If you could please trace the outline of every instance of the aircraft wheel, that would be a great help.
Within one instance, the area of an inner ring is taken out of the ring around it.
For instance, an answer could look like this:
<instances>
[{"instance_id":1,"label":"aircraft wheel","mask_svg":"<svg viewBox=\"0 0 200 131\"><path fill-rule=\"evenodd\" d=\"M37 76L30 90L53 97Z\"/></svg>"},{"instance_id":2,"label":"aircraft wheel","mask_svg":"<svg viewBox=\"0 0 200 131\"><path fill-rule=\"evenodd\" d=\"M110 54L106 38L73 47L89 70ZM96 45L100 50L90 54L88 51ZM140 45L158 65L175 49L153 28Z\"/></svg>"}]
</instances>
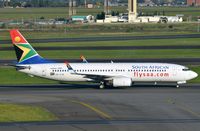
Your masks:
<instances>
[{"instance_id":1,"label":"aircraft wheel","mask_svg":"<svg viewBox=\"0 0 200 131\"><path fill-rule=\"evenodd\" d=\"M105 87L104 82L100 82L100 86L99 87L100 89L104 89Z\"/></svg>"}]
</instances>

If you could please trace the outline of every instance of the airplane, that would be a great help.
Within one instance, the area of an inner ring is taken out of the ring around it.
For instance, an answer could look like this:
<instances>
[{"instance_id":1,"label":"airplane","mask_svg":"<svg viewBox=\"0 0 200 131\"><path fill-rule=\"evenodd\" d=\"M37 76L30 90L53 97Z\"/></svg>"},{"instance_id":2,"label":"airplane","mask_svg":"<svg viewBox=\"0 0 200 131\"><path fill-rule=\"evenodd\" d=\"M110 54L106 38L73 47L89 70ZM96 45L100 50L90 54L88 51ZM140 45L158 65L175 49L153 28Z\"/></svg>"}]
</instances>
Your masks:
<instances>
[{"instance_id":1,"label":"airplane","mask_svg":"<svg viewBox=\"0 0 200 131\"><path fill-rule=\"evenodd\" d=\"M17 58L17 62L15 66L18 71L29 74L31 76L36 76L54 80L66 82L70 81L85 82L94 82L99 83L99 88L105 88L106 86L119 87L130 87L134 85L134 82L175 82L177 87L179 87L179 84L183 84L187 81L195 78L199 75L197 73L189 69L188 67L176 64L164 63L112 63L114 62L108 63L89 63L84 60L84 62L76 63L72 63L66 62L60 63L50 60L44 58L40 56L17 29L12 29L14 30L10 30L10 34Z\"/></svg>"}]
</instances>

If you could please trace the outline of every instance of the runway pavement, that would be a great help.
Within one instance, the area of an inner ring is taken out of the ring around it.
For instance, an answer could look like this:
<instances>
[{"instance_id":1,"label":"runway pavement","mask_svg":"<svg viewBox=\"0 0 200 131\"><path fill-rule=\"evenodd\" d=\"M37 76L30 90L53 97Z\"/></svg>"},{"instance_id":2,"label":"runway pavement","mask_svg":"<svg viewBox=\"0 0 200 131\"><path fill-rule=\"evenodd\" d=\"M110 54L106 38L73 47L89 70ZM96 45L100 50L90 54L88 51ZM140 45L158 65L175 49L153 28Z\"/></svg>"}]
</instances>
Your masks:
<instances>
[{"instance_id":1,"label":"runway pavement","mask_svg":"<svg viewBox=\"0 0 200 131\"><path fill-rule=\"evenodd\" d=\"M98 41L116 41L133 40L142 40L159 39L171 39L188 38L200 38L200 34L183 34L179 35L163 35L147 36L120 36L104 37L90 37L74 38L56 38L40 39L29 39L27 40L31 43L42 43L59 42L81 42ZM0 44L8 44L12 43L11 40L2 40L1 39Z\"/></svg>"},{"instance_id":2,"label":"runway pavement","mask_svg":"<svg viewBox=\"0 0 200 131\"><path fill-rule=\"evenodd\" d=\"M89 46L75 47L77 46L71 47L62 47L64 46L60 47L33 47L37 50L153 50L160 49L164 50L175 49L200 49L200 45L191 46L187 45L187 46L182 45L180 46ZM13 47L2 47L1 46L0 51L13 51Z\"/></svg>"},{"instance_id":3,"label":"runway pavement","mask_svg":"<svg viewBox=\"0 0 200 131\"><path fill-rule=\"evenodd\" d=\"M54 113L59 119L59 121L45 122L34 122L4 123L0 123L0 130L5 131L57 131L64 131L68 130L73 131L77 131L81 130L86 131L128 131L132 130L143 131L173 131L188 130L199 131L200 127L200 84L192 85L186 85L181 88L167 87L164 86L160 87L138 85L134 87L122 89L109 89L101 90L96 88L97 85L90 84L92 85L73 85L33 86L22 86L24 87L8 86L0 86L0 102L6 102L41 106Z\"/></svg>"},{"instance_id":4,"label":"runway pavement","mask_svg":"<svg viewBox=\"0 0 200 131\"><path fill-rule=\"evenodd\" d=\"M159 58L148 58L150 59L143 58L139 58L137 59L87 59L89 63L90 62L98 62L96 63L103 62L111 62L111 60L114 62L129 62L127 63L134 62L143 62L145 63L150 62L154 62L171 63L187 65L200 65L200 58L161 58L163 59ZM56 62L61 62L61 63L66 61L71 62L83 62L79 59L49 59L52 60ZM9 64L14 64L18 61L14 60L0 60L0 66L6 65Z\"/></svg>"}]
</instances>

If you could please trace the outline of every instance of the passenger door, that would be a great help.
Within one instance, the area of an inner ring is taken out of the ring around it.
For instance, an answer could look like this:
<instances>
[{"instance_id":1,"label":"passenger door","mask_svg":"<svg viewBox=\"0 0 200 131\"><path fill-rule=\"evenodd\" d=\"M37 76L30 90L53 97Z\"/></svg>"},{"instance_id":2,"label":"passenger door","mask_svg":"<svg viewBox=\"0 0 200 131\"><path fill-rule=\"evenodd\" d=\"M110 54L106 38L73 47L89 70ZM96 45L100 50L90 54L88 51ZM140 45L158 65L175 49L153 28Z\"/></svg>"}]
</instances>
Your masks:
<instances>
[{"instance_id":1,"label":"passenger door","mask_svg":"<svg viewBox=\"0 0 200 131\"><path fill-rule=\"evenodd\" d=\"M46 71L47 71L45 67L42 69L42 76L46 76Z\"/></svg>"}]
</instances>

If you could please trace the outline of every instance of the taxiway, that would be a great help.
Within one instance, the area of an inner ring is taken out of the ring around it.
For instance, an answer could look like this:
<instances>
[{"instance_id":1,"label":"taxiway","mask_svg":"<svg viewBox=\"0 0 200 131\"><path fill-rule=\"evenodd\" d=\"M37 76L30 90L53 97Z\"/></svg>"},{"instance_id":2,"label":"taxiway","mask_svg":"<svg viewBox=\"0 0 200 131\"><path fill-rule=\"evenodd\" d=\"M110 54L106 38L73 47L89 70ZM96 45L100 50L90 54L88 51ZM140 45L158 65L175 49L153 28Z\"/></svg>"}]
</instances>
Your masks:
<instances>
[{"instance_id":1,"label":"taxiway","mask_svg":"<svg viewBox=\"0 0 200 131\"><path fill-rule=\"evenodd\" d=\"M86 131L128 131L132 130L143 131L153 131L157 130L168 131L175 131L186 130L199 131L200 127L200 85L185 85L180 88L166 87L143 86L139 85L135 87L123 89L110 89L98 90L96 85L90 84L88 85L69 85L35 86L4 86L0 87L0 102L15 103L32 105L41 106L47 109L56 115L59 119L59 121L45 122L30 122L8 123L0 123L0 130L5 131L47 131L56 131L54 130L64 131L68 130L73 131L77 131L81 130Z\"/></svg>"}]
</instances>

